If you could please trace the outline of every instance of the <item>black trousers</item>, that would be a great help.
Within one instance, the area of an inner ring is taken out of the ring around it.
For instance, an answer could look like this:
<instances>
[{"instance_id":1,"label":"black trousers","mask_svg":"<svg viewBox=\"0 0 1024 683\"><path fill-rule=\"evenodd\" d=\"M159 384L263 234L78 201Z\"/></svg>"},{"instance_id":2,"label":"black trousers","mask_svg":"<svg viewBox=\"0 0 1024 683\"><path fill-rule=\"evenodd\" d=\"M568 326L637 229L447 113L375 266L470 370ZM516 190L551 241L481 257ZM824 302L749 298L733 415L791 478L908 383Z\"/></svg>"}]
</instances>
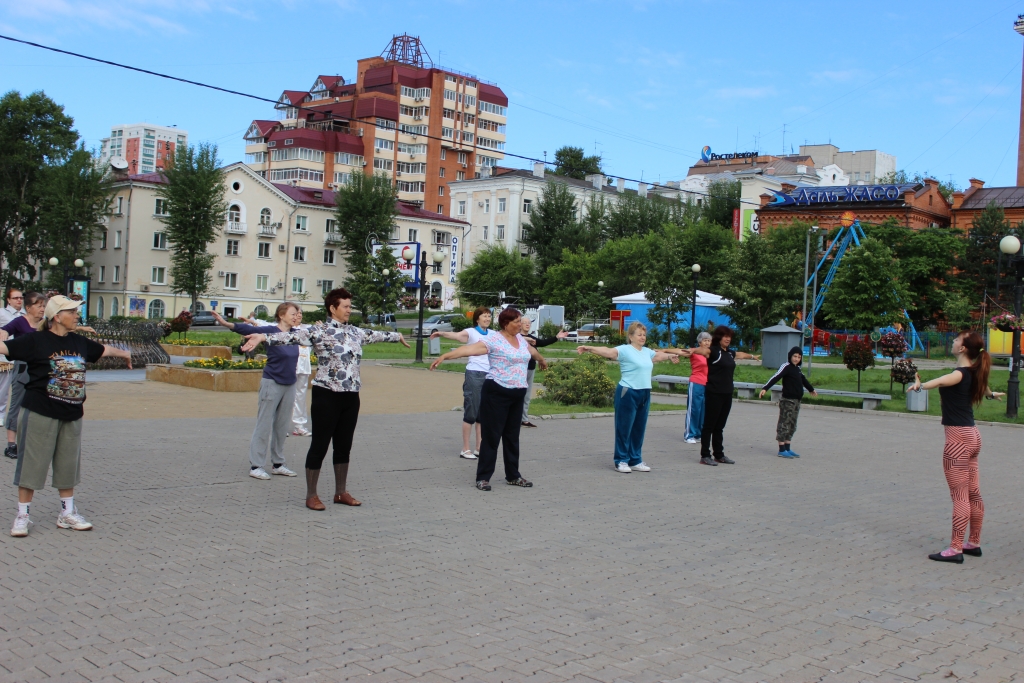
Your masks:
<instances>
[{"instance_id":1,"label":"black trousers","mask_svg":"<svg viewBox=\"0 0 1024 683\"><path fill-rule=\"evenodd\" d=\"M477 481L490 480L495 471L498 445L502 442L504 466L506 480L511 481L519 478L519 438L522 419L523 403L527 389L508 389L489 379L483 384L478 420L481 426L482 440L476 477Z\"/></svg>"},{"instance_id":2,"label":"black trousers","mask_svg":"<svg viewBox=\"0 0 1024 683\"><path fill-rule=\"evenodd\" d=\"M333 439L333 464L349 464L351 448L360 406L359 392L335 392L313 385L311 392L311 404L310 413L312 429L312 437L305 464L306 469L320 470L328 449Z\"/></svg>"},{"instance_id":3,"label":"black trousers","mask_svg":"<svg viewBox=\"0 0 1024 683\"><path fill-rule=\"evenodd\" d=\"M705 411L703 428L701 438L701 457L710 457L712 448L715 457L724 456L723 437L723 432L731 410L732 402L732 394L705 393Z\"/></svg>"}]
</instances>

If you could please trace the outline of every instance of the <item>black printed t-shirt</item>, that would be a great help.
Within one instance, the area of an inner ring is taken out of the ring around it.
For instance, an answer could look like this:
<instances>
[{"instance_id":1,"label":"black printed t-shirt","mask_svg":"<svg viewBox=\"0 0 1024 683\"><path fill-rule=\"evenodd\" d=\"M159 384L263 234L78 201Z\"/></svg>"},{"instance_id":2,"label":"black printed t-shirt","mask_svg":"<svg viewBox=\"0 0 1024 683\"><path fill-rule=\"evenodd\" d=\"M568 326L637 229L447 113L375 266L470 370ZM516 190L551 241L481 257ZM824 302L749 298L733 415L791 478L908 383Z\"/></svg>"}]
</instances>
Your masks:
<instances>
[{"instance_id":1,"label":"black printed t-shirt","mask_svg":"<svg viewBox=\"0 0 1024 683\"><path fill-rule=\"evenodd\" d=\"M86 398L85 379L86 362L95 363L104 353L104 346L75 333L68 333L65 337L47 330L7 340L8 359L27 362L29 378L22 405L26 409L50 418L69 421L80 419L83 415L83 404Z\"/></svg>"},{"instance_id":2,"label":"black printed t-shirt","mask_svg":"<svg viewBox=\"0 0 1024 683\"><path fill-rule=\"evenodd\" d=\"M708 359L708 377L705 389L706 393L719 394L731 394L734 388L733 383L734 370L736 366L735 359L736 351L730 348L724 350L719 346L715 346L710 349L710 355Z\"/></svg>"}]
</instances>

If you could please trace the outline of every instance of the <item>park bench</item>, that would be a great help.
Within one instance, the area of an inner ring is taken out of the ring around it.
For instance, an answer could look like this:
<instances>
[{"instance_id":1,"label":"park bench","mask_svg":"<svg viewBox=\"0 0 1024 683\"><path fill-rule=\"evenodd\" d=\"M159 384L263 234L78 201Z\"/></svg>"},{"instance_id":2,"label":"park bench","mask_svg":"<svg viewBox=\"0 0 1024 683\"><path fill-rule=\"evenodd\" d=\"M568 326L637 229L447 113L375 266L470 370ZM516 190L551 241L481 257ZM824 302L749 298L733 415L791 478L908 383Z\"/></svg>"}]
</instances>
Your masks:
<instances>
[{"instance_id":1,"label":"park bench","mask_svg":"<svg viewBox=\"0 0 1024 683\"><path fill-rule=\"evenodd\" d=\"M817 394L862 399L862 409L869 410L874 410L878 408L882 400L891 400L891 396L887 395L837 390L818 389ZM677 385L687 385L690 377L665 375L657 375L652 378L662 389L674 390ZM734 382L734 387L739 398L746 399L754 399L763 385L758 383ZM779 383L771 388L771 402L777 402L781 396L782 387Z\"/></svg>"}]
</instances>

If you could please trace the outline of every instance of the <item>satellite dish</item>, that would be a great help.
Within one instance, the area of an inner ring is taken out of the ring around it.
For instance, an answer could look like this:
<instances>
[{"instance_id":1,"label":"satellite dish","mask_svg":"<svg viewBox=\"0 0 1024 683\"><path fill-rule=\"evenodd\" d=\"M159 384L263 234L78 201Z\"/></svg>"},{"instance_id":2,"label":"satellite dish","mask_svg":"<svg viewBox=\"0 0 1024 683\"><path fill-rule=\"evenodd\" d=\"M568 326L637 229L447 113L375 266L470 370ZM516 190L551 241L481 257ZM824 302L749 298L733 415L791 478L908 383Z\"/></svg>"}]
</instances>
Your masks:
<instances>
[{"instance_id":1,"label":"satellite dish","mask_svg":"<svg viewBox=\"0 0 1024 683\"><path fill-rule=\"evenodd\" d=\"M110 159L110 165L113 169L118 170L126 170L129 165L127 160L122 157L118 156Z\"/></svg>"}]
</instances>

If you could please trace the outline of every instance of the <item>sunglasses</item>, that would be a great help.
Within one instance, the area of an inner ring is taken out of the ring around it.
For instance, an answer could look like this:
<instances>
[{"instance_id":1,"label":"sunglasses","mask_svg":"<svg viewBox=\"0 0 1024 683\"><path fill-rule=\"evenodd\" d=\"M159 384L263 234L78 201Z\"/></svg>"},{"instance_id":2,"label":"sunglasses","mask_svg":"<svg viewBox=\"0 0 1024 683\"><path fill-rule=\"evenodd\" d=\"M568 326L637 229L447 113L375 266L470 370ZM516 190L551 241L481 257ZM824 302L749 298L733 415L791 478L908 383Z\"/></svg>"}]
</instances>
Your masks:
<instances>
[{"instance_id":1,"label":"sunglasses","mask_svg":"<svg viewBox=\"0 0 1024 683\"><path fill-rule=\"evenodd\" d=\"M10 301L11 300L23 300L24 297L22 296L17 296L15 297L8 297Z\"/></svg>"}]
</instances>

